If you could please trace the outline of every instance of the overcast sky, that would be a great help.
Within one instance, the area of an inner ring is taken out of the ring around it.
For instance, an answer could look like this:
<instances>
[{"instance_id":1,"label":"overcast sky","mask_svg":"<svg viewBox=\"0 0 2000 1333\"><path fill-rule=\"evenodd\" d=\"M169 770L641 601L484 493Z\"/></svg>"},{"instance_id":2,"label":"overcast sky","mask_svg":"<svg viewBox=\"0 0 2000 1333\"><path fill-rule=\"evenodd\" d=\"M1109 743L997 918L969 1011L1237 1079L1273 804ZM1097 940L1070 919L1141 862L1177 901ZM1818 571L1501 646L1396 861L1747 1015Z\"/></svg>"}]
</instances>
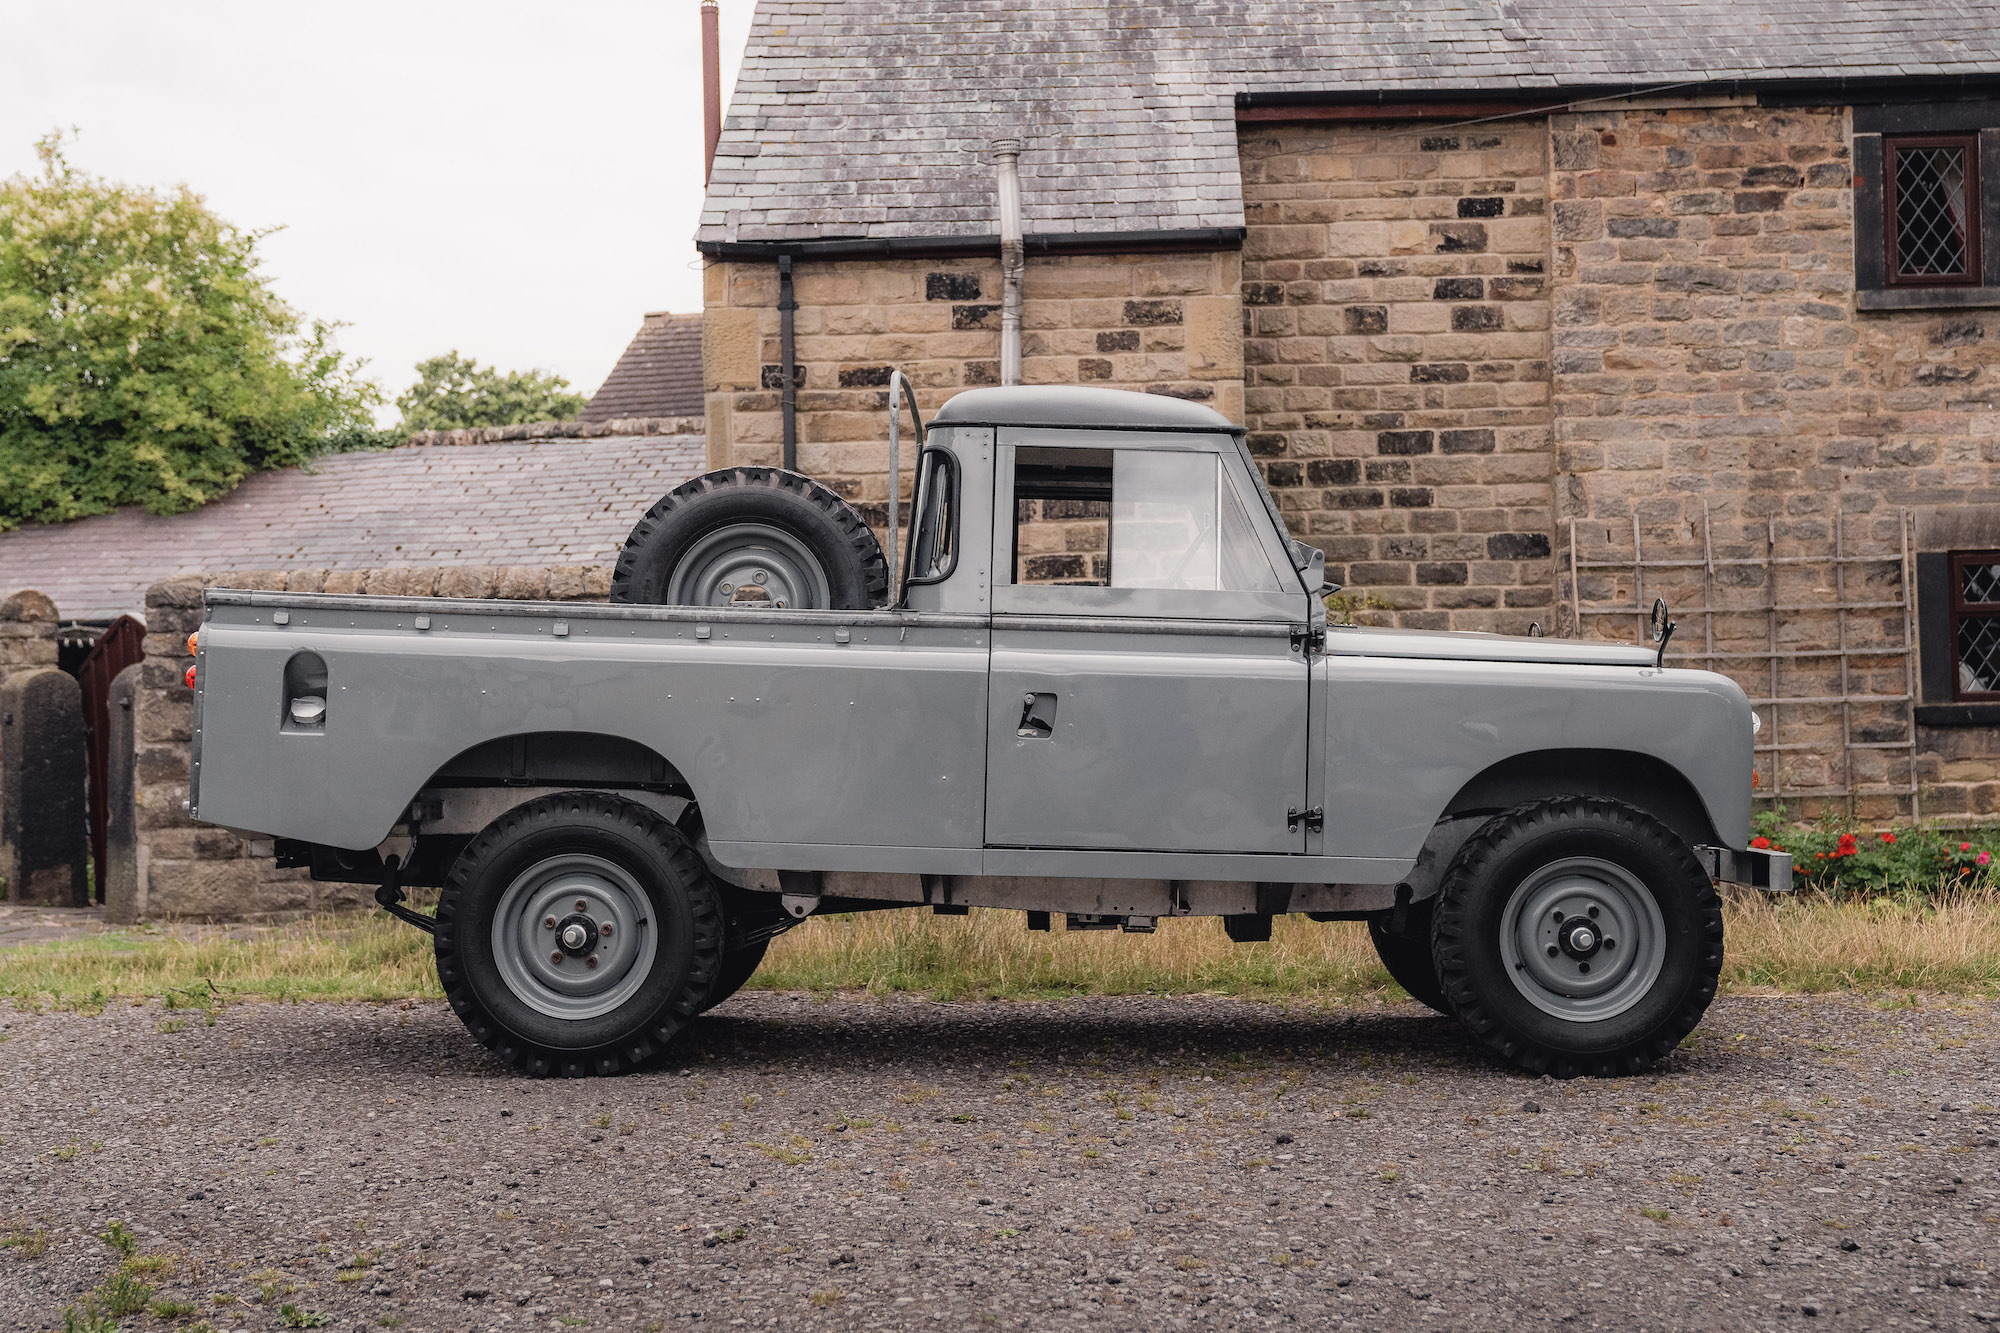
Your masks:
<instances>
[{"instance_id":1,"label":"overcast sky","mask_svg":"<svg viewBox=\"0 0 2000 1333\"><path fill-rule=\"evenodd\" d=\"M308 315L345 322L341 345L370 359L369 372L392 397L410 382L415 361L453 348L500 367L553 369L586 394L595 391L647 311L700 309L700 273L692 242L702 195L699 0L353 0L335 7L256 0L94 0L88 3L6 5L7 74L0 78L0 177L34 168L33 142L55 126L81 131L69 154L73 166L136 185L190 185L239 227L285 227L262 247L277 292ZM749 25L752 0L722 0L724 104Z\"/></svg>"}]
</instances>

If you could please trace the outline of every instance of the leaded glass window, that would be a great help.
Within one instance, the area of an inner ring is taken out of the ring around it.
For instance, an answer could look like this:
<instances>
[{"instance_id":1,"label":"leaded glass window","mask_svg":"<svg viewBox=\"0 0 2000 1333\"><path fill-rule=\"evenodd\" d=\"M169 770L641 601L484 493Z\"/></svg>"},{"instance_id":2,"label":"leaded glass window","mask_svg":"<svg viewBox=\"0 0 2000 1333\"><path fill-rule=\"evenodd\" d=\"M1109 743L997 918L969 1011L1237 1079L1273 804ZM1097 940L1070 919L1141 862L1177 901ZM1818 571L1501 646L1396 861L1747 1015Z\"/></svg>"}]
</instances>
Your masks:
<instances>
[{"instance_id":1,"label":"leaded glass window","mask_svg":"<svg viewBox=\"0 0 2000 1333\"><path fill-rule=\"evenodd\" d=\"M1884 141L1884 200L1888 282L1892 285L1943 285L1979 282L1979 197L1977 135L1889 138Z\"/></svg>"},{"instance_id":2,"label":"leaded glass window","mask_svg":"<svg viewBox=\"0 0 2000 1333\"><path fill-rule=\"evenodd\" d=\"M1955 698L1963 701L2000 697L2000 551L1954 553L1952 560L1952 634Z\"/></svg>"}]
</instances>

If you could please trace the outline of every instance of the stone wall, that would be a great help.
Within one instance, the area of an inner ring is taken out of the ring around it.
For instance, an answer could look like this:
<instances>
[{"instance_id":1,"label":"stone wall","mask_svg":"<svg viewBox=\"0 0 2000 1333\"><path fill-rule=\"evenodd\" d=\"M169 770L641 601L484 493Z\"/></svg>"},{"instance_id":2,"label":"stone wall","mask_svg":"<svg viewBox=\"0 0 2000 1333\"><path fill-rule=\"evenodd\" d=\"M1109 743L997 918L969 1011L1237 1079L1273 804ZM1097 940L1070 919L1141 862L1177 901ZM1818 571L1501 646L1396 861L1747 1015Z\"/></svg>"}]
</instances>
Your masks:
<instances>
[{"instance_id":1,"label":"stone wall","mask_svg":"<svg viewBox=\"0 0 2000 1333\"><path fill-rule=\"evenodd\" d=\"M608 594L610 570L607 566L439 568L395 567L366 571L297 570L172 578L152 585L146 597L147 639L135 720L137 756L134 789L138 874L136 914L146 919L257 920L364 905L373 900L370 886L314 882L303 869L278 869L269 840L247 841L225 830L190 821L185 814L193 720L192 694L185 683L187 635L201 626L203 591L211 583L252 590L516 599L601 600Z\"/></svg>"},{"instance_id":2,"label":"stone wall","mask_svg":"<svg viewBox=\"0 0 2000 1333\"><path fill-rule=\"evenodd\" d=\"M1583 557L1630 557L1637 533L1648 559L1743 560L1707 591L1700 568L1651 573L1644 597L1738 609L1712 618L1718 653L1767 650L1767 603L1831 607L1841 587L1834 552L1886 558L1845 568L1848 600L1899 601L1905 514L1993 501L2000 485L2000 311L1861 312L1855 308L1852 123L1846 109L1730 107L1567 113L1552 118L1553 381L1560 526L1574 520ZM1781 695L1900 694L1907 688L1900 613L1785 612ZM1784 741L1811 746L1759 768L1764 792L1845 784L1843 727L1870 743L1906 735L1902 705L1817 705L1784 710ZM1938 729L1918 738L1927 814L2000 812L2000 771L1988 730ZM1900 750L1851 751L1857 780L1891 786L1908 779ZM1631 576L1602 570L1582 579L1583 608L1634 604ZM1755 696L1771 695L1769 670L1748 658L1714 658ZM1834 648L1843 640L1887 650L1850 663L1845 683ZM1583 632L1630 636L1632 619L1587 616ZM1862 801L1863 812L1886 818L1909 804L1885 794ZM1774 554L1771 581L1756 562Z\"/></svg>"},{"instance_id":3,"label":"stone wall","mask_svg":"<svg viewBox=\"0 0 2000 1333\"><path fill-rule=\"evenodd\" d=\"M911 377L926 415L961 389L998 383L1000 271L997 256L990 260L801 260L794 267L798 465L860 507L878 528L887 522L887 385L894 368ZM1162 393L1209 404L1233 420L1242 420L1241 256L1227 252L1194 254L1030 256L1024 276L1023 380L1031 384L1093 384ZM711 262L708 267L703 336L711 467L780 461L782 445L778 278L771 263ZM904 450L902 493L908 496L914 449Z\"/></svg>"},{"instance_id":4,"label":"stone wall","mask_svg":"<svg viewBox=\"0 0 2000 1333\"><path fill-rule=\"evenodd\" d=\"M1240 144L1248 232L1244 255L1248 437L1295 532L1327 550L1328 576L1392 607L1401 626L1526 632L1532 620L1549 627L1552 593L1545 126L1536 120L1446 131L1412 124L1246 126Z\"/></svg>"}]
</instances>

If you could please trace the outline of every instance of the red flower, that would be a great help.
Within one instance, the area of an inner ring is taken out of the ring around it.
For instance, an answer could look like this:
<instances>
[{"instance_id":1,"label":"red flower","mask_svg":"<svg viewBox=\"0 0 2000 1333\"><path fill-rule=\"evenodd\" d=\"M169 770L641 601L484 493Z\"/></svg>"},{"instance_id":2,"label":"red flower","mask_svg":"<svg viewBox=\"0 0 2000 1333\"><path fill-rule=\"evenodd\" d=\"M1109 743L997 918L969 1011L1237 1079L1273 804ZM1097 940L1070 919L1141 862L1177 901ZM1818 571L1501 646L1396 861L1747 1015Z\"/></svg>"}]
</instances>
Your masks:
<instances>
[{"instance_id":1,"label":"red flower","mask_svg":"<svg viewBox=\"0 0 2000 1333\"><path fill-rule=\"evenodd\" d=\"M1896 843L1896 835L1892 832L1886 832L1881 835L1881 840L1886 844L1892 845Z\"/></svg>"},{"instance_id":2,"label":"red flower","mask_svg":"<svg viewBox=\"0 0 2000 1333\"><path fill-rule=\"evenodd\" d=\"M1968 842L1960 842L1958 849L1961 852L1966 852L1971 850L1971 844Z\"/></svg>"},{"instance_id":3,"label":"red flower","mask_svg":"<svg viewBox=\"0 0 2000 1333\"><path fill-rule=\"evenodd\" d=\"M1772 847L1771 840L1765 837L1759 836L1750 841L1750 847L1758 849L1767 849Z\"/></svg>"},{"instance_id":4,"label":"red flower","mask_svg":"<svg viewBox=\"0 0 2000 1333\"><path fill-rule=\"evenodd\" d=\"M1854 854L1858 849L1858 841L1856 835L1849 833L1839 835L1837 848L1838 854L1849 855Z\"/></svg>"}]
</instances>

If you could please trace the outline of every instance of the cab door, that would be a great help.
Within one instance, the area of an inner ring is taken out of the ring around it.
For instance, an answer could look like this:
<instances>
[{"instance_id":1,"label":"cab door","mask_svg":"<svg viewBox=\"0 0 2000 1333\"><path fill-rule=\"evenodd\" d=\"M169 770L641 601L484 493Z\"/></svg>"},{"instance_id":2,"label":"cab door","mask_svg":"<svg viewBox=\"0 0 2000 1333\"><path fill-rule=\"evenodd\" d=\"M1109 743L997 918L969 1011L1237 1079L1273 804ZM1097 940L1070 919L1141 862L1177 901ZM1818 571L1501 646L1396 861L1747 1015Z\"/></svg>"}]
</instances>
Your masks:
<instances>
[{"instance_id":1,"label":"cab door","mask_svg":"<svg viewBox=\"0 0 2000 1333\"><path fill-rule=\"evenodd\" d=\"M1255 491L1240 447L1229 437L1002 429L997 453L992 649L989 692L986 844L993 847L1296 854L1308 850L1309 655L1297 629L1309 622L1310 601Z\"/></svg>"}]
</instances>

